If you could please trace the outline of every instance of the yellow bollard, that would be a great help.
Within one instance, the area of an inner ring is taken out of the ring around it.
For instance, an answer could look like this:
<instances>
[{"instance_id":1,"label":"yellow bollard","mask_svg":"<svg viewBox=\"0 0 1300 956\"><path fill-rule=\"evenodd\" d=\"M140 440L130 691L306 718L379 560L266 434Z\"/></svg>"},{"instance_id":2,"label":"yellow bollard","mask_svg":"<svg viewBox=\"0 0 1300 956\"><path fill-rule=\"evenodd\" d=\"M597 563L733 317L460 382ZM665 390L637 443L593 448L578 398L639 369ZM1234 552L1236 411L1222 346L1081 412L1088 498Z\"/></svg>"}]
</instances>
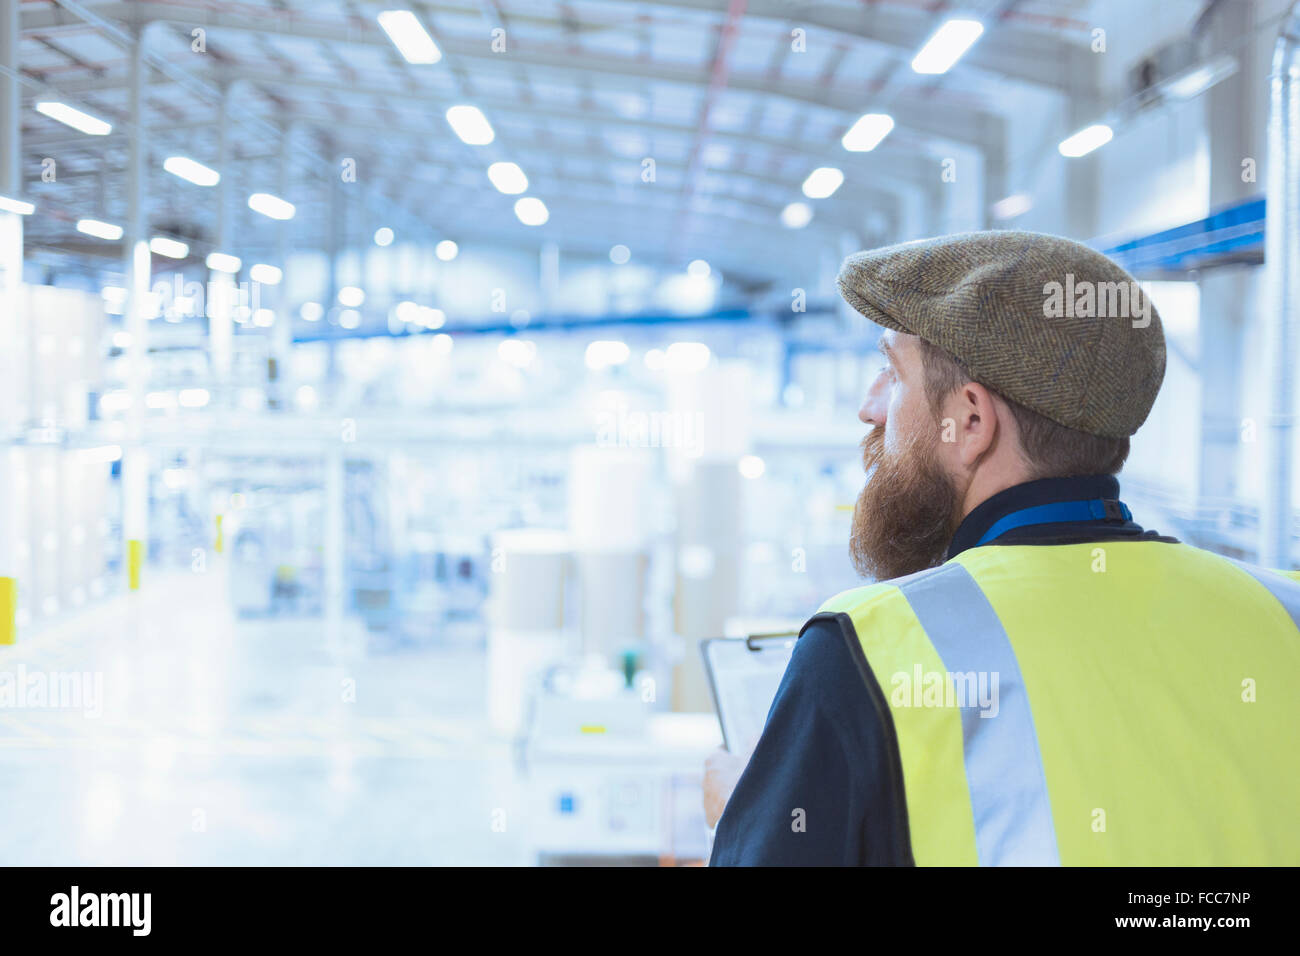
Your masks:
<instances>
[{"instance_id":1,"label":"yellow bollard","mask_svg":"<svg viewBox=\"0 0 1300 956\"><path fill-rule=\"evenodd\" d=\"M214 547L215 552L219 554L223 552L224 546L223 523L223 515L219 513L215 516L216 532Z\"/></svg>"},{"instance_id":2,"label":"yellow bollard","mask_svg":"<svg viewBox=\"0 0 1300 956\"><path fill-rule=\"evenodd\" d=\"M12 644L16 643L16 615L18 592L16 579L11 577L0 577L0 645Z\"/></svg>"},{"instance_id":3,"label":"yellow bollard","mask_svg":"<svg viewBox=\"0 0 1300 956\"><path fill-rule=\"evenodd\" d=\"M140 589L141 573L144 554L144 542L138 539L128 539L127 544L128 587L133 591Z\"/></svg>"}]
</instances>

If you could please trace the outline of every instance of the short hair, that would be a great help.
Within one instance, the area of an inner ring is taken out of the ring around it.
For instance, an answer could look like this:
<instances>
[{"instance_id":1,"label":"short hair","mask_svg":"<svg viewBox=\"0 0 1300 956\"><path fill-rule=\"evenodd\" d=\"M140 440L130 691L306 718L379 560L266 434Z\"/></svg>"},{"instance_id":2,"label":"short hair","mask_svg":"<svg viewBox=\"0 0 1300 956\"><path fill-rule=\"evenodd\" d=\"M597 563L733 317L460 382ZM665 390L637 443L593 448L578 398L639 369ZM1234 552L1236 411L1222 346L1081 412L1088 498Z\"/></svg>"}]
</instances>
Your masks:
<instances>
[{"instance_id":1,"label":"short hair","mask_svg":"<svg viewBox=\"0 0 1300 956\"><path fill-rule=\"evenodd\" d=\"M1118 474L1131 450L1129 437L1117 438L1098 436L1062 425L1012 400L989 386L980 383L996 393L1010 408L1016 423L1021 449L1034 479L1093 474ZM977 381L959 359L940 347L918 337L920 347L925 391L934 416L939 418L944 400L954 391L968 382Z\"/></svg>"}]
</instances>

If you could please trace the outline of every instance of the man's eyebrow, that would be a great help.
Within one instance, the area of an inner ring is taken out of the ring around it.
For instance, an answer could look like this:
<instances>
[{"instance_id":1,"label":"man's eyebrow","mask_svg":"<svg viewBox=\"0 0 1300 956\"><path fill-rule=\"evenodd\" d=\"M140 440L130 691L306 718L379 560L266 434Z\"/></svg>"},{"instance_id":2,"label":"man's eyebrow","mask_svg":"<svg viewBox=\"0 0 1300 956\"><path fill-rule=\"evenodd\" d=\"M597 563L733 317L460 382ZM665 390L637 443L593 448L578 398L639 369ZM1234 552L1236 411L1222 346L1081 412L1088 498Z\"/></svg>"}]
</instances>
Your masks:
<instances>
[{"instance_id":1,"label":"man's eyebrow","mask_svg":"<svg viewBox=\"0 0 1300 956\"><path fill-rule=\"evenodd\" d=\"M890 363L895 363L895 353L885 335L882 335L876 344L877 350L886 357Z\"/></svg>"}]
</instances>

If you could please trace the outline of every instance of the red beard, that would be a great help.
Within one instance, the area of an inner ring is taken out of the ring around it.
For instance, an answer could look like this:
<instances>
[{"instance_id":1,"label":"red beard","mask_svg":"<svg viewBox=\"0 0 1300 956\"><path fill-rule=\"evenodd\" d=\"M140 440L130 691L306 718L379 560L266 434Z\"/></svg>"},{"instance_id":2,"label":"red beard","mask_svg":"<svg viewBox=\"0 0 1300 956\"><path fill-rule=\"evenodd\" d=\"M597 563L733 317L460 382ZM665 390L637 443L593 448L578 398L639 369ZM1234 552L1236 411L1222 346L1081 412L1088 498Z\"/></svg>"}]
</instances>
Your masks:
<instances>
[{"instance_id":1,"label":"red beard","mask_svg":"<svg viewBox=\"0 0 1300 956\"><path fill-rule=\"evenodd\" d=\"M896 455L884 452L884 428L877 426L862 440L863 460L869 478L858 498L854 512L850 551L855 568L864 576L880 580L895 578L941 564L961 518L957 491L930 444L912 440Z\"/></svg>"}]
</instances>

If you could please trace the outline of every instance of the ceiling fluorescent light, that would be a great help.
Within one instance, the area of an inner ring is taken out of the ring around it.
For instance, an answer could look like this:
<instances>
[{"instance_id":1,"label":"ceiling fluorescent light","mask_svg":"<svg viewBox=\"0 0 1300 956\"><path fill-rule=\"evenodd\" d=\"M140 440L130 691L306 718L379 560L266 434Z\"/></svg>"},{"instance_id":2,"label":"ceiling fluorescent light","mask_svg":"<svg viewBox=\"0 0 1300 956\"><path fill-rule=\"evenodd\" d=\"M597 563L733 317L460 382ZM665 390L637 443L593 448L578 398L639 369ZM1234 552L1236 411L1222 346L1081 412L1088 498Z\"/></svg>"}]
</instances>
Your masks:
<instances>
[{"instance_id":1,"label":"ceiling fluorescent light","mask_svg":"<svg viewBox=\"0 0 1300 956\"><path fill-rule=\"evenodd\" d=\"M377 17L378 23L404 58L410 63L420 65L437 63L442 59L442 55L437 45L414 13L408 10L388 10L379 13Z\"/></svg>"},{"instance_id":2,"label":"ceiling fluorescent light","mask_svg":"<svg viewBox=\"0 0 1300 956\"><path fill-rule=\"evenodd\" d=\"M809 224L813 217L813 209L805 202L793 202L784 207L780 215L781 224L786 228L793 229L803 228Z\"/></svg>"},{"instance_id":3,"label":"ceiling fluorescent light","mask_svg":"<svg viewBox=\"0 0 1300 956\"><path fill-rule=\"evenodd\" d=\"M829 197L839 188L844 179L842 171L833 167L821 167L812 171L802 185L802 190L807 197L815 199L821 199Z\"/></svg>"},{"instance_id":4,"label":"ceiling fluorescent light","mask_svg":"<svg viewBox=\"0 0 1300 956\"><path fill-rule=\"evenodd\" d=\"M205 263L210 270L234 275L239 272L242 263L239 257L218 252L212 252L206 258Z\"/></svg>"},{"instance_id":5,"label":"ceiling fluorescent light","mask_svg":"<svg viewBox=\"0 0 1300 956\"><path fill-rule=\"evenodd\" d=\"M295 205L281 198L268 193L254 193L248 197L248 207L270 218L278 220L288 220L293 218L296 212Z\"/></svg>"},{"instance_id":6,"label":"ceiling fluorescent light","mask_svg":"<svg viewBox=\"0 0 1300 956\"><path fill-rule=\"evenodd\" d=\"M1017 217L1029 211L1032 207L1032 200L1029 195L1022 193L1016 193L1008 196L994 203L991 210L994 217L999 220L1005 220Z\"/></svg>"},{"instance_id":7,"label":"ceiling fluorescent light","mask_svg":"<svg viewBox=\"0 0 1300 956\"><path fill-rule=\"evenodd\" d=\"M528 187L528 181L526 176L517 164L510 162L495 162L488 167L488 177L496 189L504 194L519 194L525 192Z\"/></svg>"},{"instance_id":8,"label":"ceiling fluorescent light","mask_svg":"<svg viewBox=\"0 0 1300 956\"><path fill-rule=\"evenodd\" d=\"M1080 130L1068 137L1059 144L1058 149L1062 156L1076 158L1087 154L1107 143L1113 138L1113 130L1106 124L1094 124Z\"/></svg>"},{"instance_id":9,"label":"ceiling fluorescent light","mask_svg":"<svg viewBox=\"0 0 1300 956\"><path fill-rule=\"evenodd\" d=\"M61 102L55 101L42 101L35 104L35 108L38 112L88 135L106 135L112 131L112 124Z\"/></svg>"},{"instance_id":10,"label":"ceiling fluorescent light","mask_svg":"<svg viewBox=\"0 0 1300 956\"><path fill-rule=\"evenodd\" d=\"M183 259L189 254L189 248L186 243L166 237L158 236L150 240L150 250L156 254L175 259Z\"/></svg>"},{"instance_id":11,"label":"ceiling fluorescent light","mask_svg":"<svg viewBox=\"0 0 1300 956\"><path fill-rule=\"evenodd\" d=\"M878 146L893 128L895 124L893 118L887 114L877 113L870 113L862 115L842 137L842 145L847 151L862 152L871 151Z\"/></svg>"},{"instance_id":12,"label":"ceiling fluorescent light","mask_svg":"<svg viewBox=\"0 0 1300 956\"><path fill-rule=\"evenodd\" d=\"M249 271L249 278L263 285L278 285L282 279L283 274L281 269L272 265L259 263L253 265Z\"/></svg>"},{"instance_id":13,"label":"ceiling fluorescent light","mask_svg":"<svg viewBox=\"0 0 1300 956\"><path fill-rule=\"evenodd\" d=\"M915 72L923 74L942 74L947 72L976 41L985 29L979 21L964 19L949 19L935 32L913 59L911 66Z\"/></svg>"},{"instance_id":14,"label":"ceiling fluorescent light","mask_svg":"<svg viewBox=\"0 0 1300 956\"><path fill-rule=\"evenodd\" d=\"M484 114L476 107L469 105L456 105L446 111L446 119L458 137L464 142L470 145L486 145L493 141L494 133Z\"/></svg>"},{"instance_id":15,"label":"ceiling fluorescent light","mask_svg":"<svg viewBox=\"0 0 1300 956\"><path fill-rule=\"evenodd\" d=\"M1 195L0 196L0 210L21 215L29 215L34 212L35 207L32 203Z\"/></svg>"},{"instance_id":16,"label":"ceiling fluorescent light","mask_svg":"<svg viewBox=\"0 0 1300 956\"><path fill-rule=\"evenodd\" d=\"M215 186L220 181L220 173L186 156L169 156L164 162L163 166L164 170L178 177L197 185L205 187Z\"/></svg>"},{"instance_id":17,"label":"ceiling fluorescent light","mask_svg":"<svg viewBox=\"0 0 1300 956\"><path fill-rule=\"evenodd\" d=\"M123 227L94 219L81 219L76 224L76 229L84 234L111 241L120 240L123 234Z\"/></svg>"},{"instance_id":18,"label":"ceiling fluorescent light","mask_svg":"<svg viewBox=\"0 0 1300 956\"><path fill-rule=\"evenodd\" d=\"M535 197L523 197L515 203L515 212L521 223L531 226L537 226L545 224L549 218L549 212L543 201Z\"/></svg>"}]
</instances>

